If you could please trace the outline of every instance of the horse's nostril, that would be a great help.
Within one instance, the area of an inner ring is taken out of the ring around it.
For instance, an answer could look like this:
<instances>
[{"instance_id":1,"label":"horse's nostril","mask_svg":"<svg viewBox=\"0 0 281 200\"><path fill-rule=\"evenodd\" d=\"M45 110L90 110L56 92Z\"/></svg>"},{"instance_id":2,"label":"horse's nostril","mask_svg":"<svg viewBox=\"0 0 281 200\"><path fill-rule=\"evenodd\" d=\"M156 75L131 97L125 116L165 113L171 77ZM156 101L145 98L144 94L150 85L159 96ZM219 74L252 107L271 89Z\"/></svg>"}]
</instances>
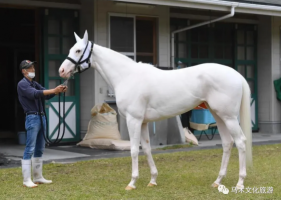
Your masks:
<instances>
[{"instance_id":1,"label":"horse's nostril","mask_svg":"<svg viewBox=\"0 0 281 200\"><path fill-rule=\"evenodd\" d=\"M61 73L64 73L64 69L63 70L62 68Z\"/></svg>"}]
</instances>

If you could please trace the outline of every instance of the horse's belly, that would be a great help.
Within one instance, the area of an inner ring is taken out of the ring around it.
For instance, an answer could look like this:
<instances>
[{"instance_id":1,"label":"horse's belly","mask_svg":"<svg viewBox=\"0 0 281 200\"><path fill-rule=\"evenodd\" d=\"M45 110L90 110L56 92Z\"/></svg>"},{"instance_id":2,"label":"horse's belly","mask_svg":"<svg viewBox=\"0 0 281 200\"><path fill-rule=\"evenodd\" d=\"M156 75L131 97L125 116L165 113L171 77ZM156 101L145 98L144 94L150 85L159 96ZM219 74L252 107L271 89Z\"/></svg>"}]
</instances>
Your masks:
<instances>
[{"instance_id":1,"label":"horse's belly","mask_svg":"<svg viewBox=\"0 0 281 200\"><path fill-rule=\"evenodd\" d=\"M161 120L168 118L169 118L169 117L161 115L157 110L150 108L148 108L145 113L144 118L144 122L158 121Z\"/></svg>"},{"instance_id":2,"label":"horse's belly","mask_svg":"<svg viewBox=\"0 0 281 200\"><path fill-rule=\"evenodd\" d=\"M188 101L180 103L181 102L170 102L169 104L155 108L147 108L144 117L144 122L158 121L161 120L165 119L170 118L188 111L192 109L198 105L199 103L200 105L200 100L196 100L198 101Z\"/></svg>"}]
</instances>

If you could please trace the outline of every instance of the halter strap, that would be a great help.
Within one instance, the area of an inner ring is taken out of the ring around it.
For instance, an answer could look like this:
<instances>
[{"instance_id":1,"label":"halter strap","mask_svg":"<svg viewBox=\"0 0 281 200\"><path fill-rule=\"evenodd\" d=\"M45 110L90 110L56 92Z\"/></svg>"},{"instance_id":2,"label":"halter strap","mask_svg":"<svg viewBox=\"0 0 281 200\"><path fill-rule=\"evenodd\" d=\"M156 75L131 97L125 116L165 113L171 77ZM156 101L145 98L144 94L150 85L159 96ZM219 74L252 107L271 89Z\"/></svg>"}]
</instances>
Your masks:
<instances>
[{"instance_id":1,"label":"halter strap","mask_svg":"<svg viewBox=\"0 0 281 200\"><path fill-rule=\"evenodd\" d=\"M83 53L77 63L74 59L73 59L70 57L65 58L69 60L74 64L75 64L75 70L78 70L79 73L81 73L86 70L90 68L91 67L90 58L92 53L93 47L93 42L89 41L86 46L83 52ZM83 58L88 46L89 42L91 43L90 53L89 54L87 58L83 60L81 59ZM84 70L81 70L81 66L80 65L84 63L85 62L89 63L88 64L88 67L84 68L82 69Z\"/></svg>"}]
</instances>

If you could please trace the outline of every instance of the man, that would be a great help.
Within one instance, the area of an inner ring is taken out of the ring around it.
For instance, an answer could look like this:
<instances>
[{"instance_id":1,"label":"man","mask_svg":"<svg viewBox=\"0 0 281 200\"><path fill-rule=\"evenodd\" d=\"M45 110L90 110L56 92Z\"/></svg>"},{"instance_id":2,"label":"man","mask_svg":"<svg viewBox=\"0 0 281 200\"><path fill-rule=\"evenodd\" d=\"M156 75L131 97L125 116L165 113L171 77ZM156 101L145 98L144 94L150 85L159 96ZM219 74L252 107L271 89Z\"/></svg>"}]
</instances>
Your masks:
<instances>
[{"instance_id":1,"label":"man","mask_svg":"<svg viewBox=\"0 0 281 200\"><path fill-rule=\"evenodd\" d=\"M67 87L60 85L53 89L48 90L41 86L41 85L32 79L35 77L35 73L34 62L27 60L25 60L20 63L20 70L24 77L21 81L19 81L17 89L18 93L18 97L23 109L26 116L25 123L26 133L27 131L26 145L23 156L22 162L23 184L26 187L37 187L37 184L48 184L53 182L45 179L42 175L43 162L42 158L43 152L45 148L45 142L43 134L45 134L46 128L46 119L43 110L42 98L46 99L50 99L59 93L67 91ZM31 176L31 164L32 165L33 179L32 183ZM41 123L41 116L43 123L43 129ZM33 154L32 162L30 161Z\"/></svg>"}]
</instances>

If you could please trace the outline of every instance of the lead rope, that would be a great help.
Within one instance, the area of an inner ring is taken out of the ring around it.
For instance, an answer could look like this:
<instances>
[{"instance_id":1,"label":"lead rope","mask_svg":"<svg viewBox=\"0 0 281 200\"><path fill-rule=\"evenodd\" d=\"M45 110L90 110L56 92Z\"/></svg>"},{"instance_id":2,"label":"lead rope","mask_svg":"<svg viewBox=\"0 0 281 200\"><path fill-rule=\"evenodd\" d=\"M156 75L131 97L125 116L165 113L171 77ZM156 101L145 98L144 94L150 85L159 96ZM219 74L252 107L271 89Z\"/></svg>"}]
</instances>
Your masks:
<instances>
[{"instance_id":1,"label":"lead rope","mask_svg":"<svg viewBox=\"0 0 281 200\"><path fill-rule=\"evenodd\" d=\"M56 139L52 141L49 137L48 132L48 121L47 117L44 106L43 109L43 111L45 115L46 123L46 129L44 129L43 121L42 116L43 115L40 115L41 127L43 131L43 136L47 146L49 146L57 144L63 139L65 131L65 94L64 92L63 99L63 132L61 138L59 138L60 134L61 134L60 127L60 122L61 122L60 118L61 114L60 109L60 94L59 97L59 113L58 132L57 137ZM42 105L41 98L40 100L40 104ZM40 113L41 113L41 109L39 108L40 109Z\"/></svg>"},{"instance_id":2,"label":"lead rope","mask_svg":"<svg viewBox=\"0 0 281 200\"><path fill-rule=\"evenodd\" d=\"M40 115L41 127L44 131L43 132L43 136L47 146L55 145L56 144L60 143L64 136L65 132L65 125L66 127L65 118L65 93L63 93L63 117L62 121L63 125L63 132L61 137L59 139L59 137L61 133L60 129L60 125L61 119L60 121L61 115L60 102L61 104L60 97L61 96L59 93L58 99L59 97L58 104L59 102L58 107L59 118L58 127L58 131L57 138L53 141L49 138L48 131L48 121L46 113L45 108L42 104L42 103L42 99L40 97L39 102L40 102L39 109L39 113L41 113L41 104L43 108L44 115L45 113L46 123L46 133L45 131L43 123L42 115ZM69 78L70 79L72 75L73 74L71 74L68 79L66 79L62 85L65 86L67 86Z\"/></svg>"}]
</instances>

